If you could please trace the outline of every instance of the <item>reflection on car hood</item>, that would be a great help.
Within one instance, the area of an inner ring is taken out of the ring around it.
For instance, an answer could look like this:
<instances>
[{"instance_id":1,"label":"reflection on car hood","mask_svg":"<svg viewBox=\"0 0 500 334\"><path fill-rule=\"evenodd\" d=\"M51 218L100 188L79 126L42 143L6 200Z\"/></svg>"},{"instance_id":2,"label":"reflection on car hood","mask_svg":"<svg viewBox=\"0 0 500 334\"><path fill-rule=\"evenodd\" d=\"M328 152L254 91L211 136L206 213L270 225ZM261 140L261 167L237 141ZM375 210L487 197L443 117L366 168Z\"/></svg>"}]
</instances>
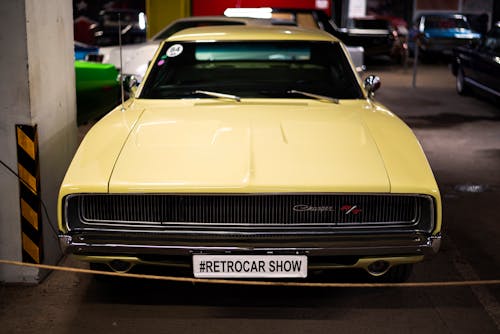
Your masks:
<instances>
[{"instance_id":1,"label":"reflection on car hood","mask_svg":"<svg viewBox=\"0 0 500 334\"><path fill-rule=\"evenodd\" d=\"M266 102L236 102L204 99L178 102L151 101L132 131L125 144L117 161L109 183L109 192L150 192L169 190L178 192L207 189L229 192L263 190L267 188L298 191L331 190L342 192L363 189L374 192L389 192L390 184L385 167L374 140L363 123L357 110L367 106L367 102L352 102L341 107L331 104L307 100Z\"/></svg>"}]
</instances>

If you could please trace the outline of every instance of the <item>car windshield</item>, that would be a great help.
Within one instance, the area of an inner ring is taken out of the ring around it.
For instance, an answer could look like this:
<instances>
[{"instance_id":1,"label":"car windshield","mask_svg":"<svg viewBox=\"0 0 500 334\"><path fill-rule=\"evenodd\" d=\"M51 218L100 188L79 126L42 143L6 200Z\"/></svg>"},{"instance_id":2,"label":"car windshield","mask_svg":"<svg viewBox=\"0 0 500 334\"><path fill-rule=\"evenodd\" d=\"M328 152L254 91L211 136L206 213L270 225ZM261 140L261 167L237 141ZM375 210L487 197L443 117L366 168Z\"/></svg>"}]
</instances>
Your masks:
<instances>
[{"instance_id":1,"label":"car windshield","mask_svg":"<svg viewBox=\"0 0 500 334\"><path fill-rule=\"evenodd\" d=\"M425 25L426 29L456 29L458 28L469 29L469 25L465 20L461 18L451 17L426 17L425 21Z\"/></svg>"},{"instance_id":2,"label":"car windshield","mask_svg":"<svg viewBox=\"0 0 500 334\"><path fill-rule=\"evenodd\" d=\"M360 87L347 59L338 43L301 41L296 42L272 41L263 41L246 42L198 42L166 43L159 53L145 82L140 98L161 99L192 98L213 98L214 95L199 93L205 91L236 96L240 98L305 98L298 91L334 99L354 99L363 97Z\"/></svg>"}]
</instances>

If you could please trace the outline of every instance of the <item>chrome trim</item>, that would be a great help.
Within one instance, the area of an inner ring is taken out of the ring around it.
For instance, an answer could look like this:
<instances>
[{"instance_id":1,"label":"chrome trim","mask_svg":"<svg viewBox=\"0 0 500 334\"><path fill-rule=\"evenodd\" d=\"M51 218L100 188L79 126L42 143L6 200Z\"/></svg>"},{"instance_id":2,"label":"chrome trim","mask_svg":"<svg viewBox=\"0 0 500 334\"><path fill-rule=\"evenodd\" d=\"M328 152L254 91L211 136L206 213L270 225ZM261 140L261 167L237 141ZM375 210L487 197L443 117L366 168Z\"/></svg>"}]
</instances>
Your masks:
<instances>
[{"instance_id":1,"label":"chrome trim","mask_svg":"<svg viewBox=\"0 0 500 334\"><path fill-rule=\"evenodd\" d=\"M290 230L281 229L265 231L256 231L254 230L250 232L235 230L227 230L223 231L219 230L172 230L156 231L136 229L132 230L128 229L110 229L96 228L74 229L75 233L85 232L96 233L104 232L117 233L133 233L157 235L192 235L215 236L225 236L229 235L242 237L243 236L258 236L256 237L277 235L282 236L329 236L342 234L342 230L338 229L333 229L324 227L321 231L318 229L311 231L311 227L302 229ZM371 235L367 233L374 232L374 227L371 227L371 231L360 226L355 229L350 229L349 232L358 235ZM419 232L416 230L403 230L391 229L390 232L404 232L408 233L415 232ZM388 225L382 230L379 226L379 231L383 232L387 232Z\"/></svg>"},{"instance_id":2,"label":"chrome trim","mask_svg":"<svg viewBox=\"0 0 500 334\"><path fill-rule=\"evenodd\" d=\"M191 222L171 222L155 224L156 223L141 222L125 224L103 223L94 223L82 222L82 224L93 226L124 227L141 228L157 228L156 233L175 233L176 231L165 230L165 228L176 226L187 228L211 229L216 228L224 228L242 230L259 229L263 230L278 231L278 228L288 227L299 230L316 229L322 229L326 230L339 229L347 227L351 229L378 228L385 228L408 227L415 226L417 222L412 221L410 222L373 222L351 223L335 223L335 227L328 223L292 224L259 224L257 225L237 223L228 224L203 223ZM129 231L124 229L121 231ZM144 230L148 232L152 230ZM353 224L359 224L356 226ZM112 229L115 231L118 229Z\"/></svg>"},{"instance_id":3,"label":"chrome trim","mask_svg":"<svg viewBox=\"0 0 500 334\"><path fill-rule=\"evenodd\" d=\"M352 226L356 223L343 222L345 223L336 223L334 228L331 223L301 223L287 225L283 223L275 224L258 224L253 225L242 223L228 223L222 224L190 222L149 222L135 221L131 223L127 221L93 220L86 219L82 216L81 223L87 225L140 228L145 227L156 229L164 229L170 226L178 226L183 225L187 227L193 226L201 229L209 227L225 227L234 229L238 228L242 230L248 229L252 226L259 229L269 229L286 226L299 229L316 228L320 229L326 227L338 229L347 227L356 229L371 228L387 228L408 227L415 226L418 222L421 213L418 207L415 211L416 216L411 221L405 222L363 222L361 226ZM240 196L245 197L268 196L278 195L287 196L311 196L382 196L409 197L424 198L430 202L430 210L435 213L435 198L427 194L409 194L387 193L325 193L321 192L315 193L296 193L292 192L290 193L189 193L127 193L123 194L105 193L87 193L71 194L65 197L64 202L64 215L63 220L69 232L71 230L67 220L68 212L68 203L70 198L88 195L93 196L105 196L109 195L130 196L142 196L140 195L153 196L163 195L170 196ZM432 227L435 228L435 214L430 221Z\"/></svg>"},{"instance_id":4,"label":"chrome trim","mask_svg":"<svg viewBox=\"0 0 500 334\"><path fill-rule=\"evenodd\" d=\"M63 198L62 220L61 224L64 224L65 226L66 231L70 231L72 229L70 229L67 217L69 197L70 198L75 194L70 194L72 195L67 195L67 196Z\"/></svg>"},{"instance_id":5,"label":"chrome trim","mask_svg":"<svg viewBox=\"0 0 500 334\"><path fill-rule=\"evenodd\" d=\"M189 255L195 253L210 253L227 254L240 252L262 253L302 253L310 255L350 255L371 256L397 254L408 254L430 256L434 255L438 250L441 242L441 235L430 236L404 235L399 239L393 240L386 238L388 236L374 236L367 240L356 240L356 236L351 236L346 240L330 241L325 244L328 246L310 246L298 247L294 246L274 247L232 246L200 246L178 245L157 245L142 243L123 243L86 241L86 237L67 238L69 252L79 255L87 255L106 254L106 256L132 254L136 256L143 255Z\"/></svg>"},{"instance_id":6,"label":"chrome trim","mask_svg":"<svg viewBox=\"0 0 500 334\"><path fill-rule=\"evenodd\" d=\"M385 196L407 196L414 197L433 198L433 196L429 194L413 193L396 193L374 192L254 192L250 193L220 192L192 192L188 193L178 192L138 192L122 193L92 192L83 192L81 193L74 193L66 195L65 198L69 198L77 196L88 195L125 195L123 196L132 195L156 195L189 196L197 195L216 196L224 195L231 196L246 196L283 195L362 195Z\"/></svg>"},{"instance_id":7,"label":"chrome trim","mask_svg":"<svg viewBox=\"0 0 500 334\"><path fill-rule=\"evenodd\" d=\"M395 193L373 192L254 192L250 193L218 192L192 192L188 193L178 192L141 192L119 193L110 193L104 192L100 193L96 192L92 193L90 192L84 192L80 193L74 193L66 195L65 198L69 198L77 196L88 195L125 195L123 196L132 195L155 195L188 196L198 195L215 196L225 195L230 196L245 196L284 195L357 195L390 196L406 196L415 197L432 198L433 196L429 194L413 193Z\"/></svg>"},{"instance_id":8,"label":"chrome trim","mask_svg":"<svg viewBox=\"0 0 500 334\"><path fill-rule=\"evenodd\" d=\"M63 254L66 254L68 250L73 244L73 240L71 236L69 235L59 234L61 235L58 235L60 247Z\"/></svg>"},{"instance_id":9,"label":"chrome trim","mask_svg":"<svg viewBox=\"0 0 500 334\"><path fill-rule=\"evenodd\" d=\"M429 237L428 243L432 250L434 254L437 254L441 246L442 239L441 234L440 232L439 234L435 235Z\"/></svg>"},{"instance_id":10,"label":"chrome trim","mask_svg":"<svg viewBox=\"0 0 500 334\"><path fill-rule=\"evenodd\" d=\"M468 83L473 85L481 89L499 97L500 97L500 93L474 80L466 77L464 77L464 80Z\"/></svg>"}]
</instances>

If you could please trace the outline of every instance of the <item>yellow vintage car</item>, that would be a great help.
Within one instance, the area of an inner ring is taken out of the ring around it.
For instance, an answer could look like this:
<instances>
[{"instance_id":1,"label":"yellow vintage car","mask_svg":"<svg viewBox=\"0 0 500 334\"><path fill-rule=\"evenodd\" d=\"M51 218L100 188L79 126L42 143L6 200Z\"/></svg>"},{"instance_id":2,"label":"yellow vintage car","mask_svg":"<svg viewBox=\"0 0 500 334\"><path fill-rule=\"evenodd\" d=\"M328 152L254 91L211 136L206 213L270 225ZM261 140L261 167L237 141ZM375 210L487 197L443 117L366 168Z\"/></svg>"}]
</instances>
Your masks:
<instances>
[{"instance_id":1,"label":"yellow vintage car","mask_svg":"<svg viewBox=\"0 0 500 334\"><path fill-rule=\"evenodd\" d=\"M60 189L58 210L61 241L67 251L97 267L104 265L123 273L140 264L187 267L195 278L254 278L258 279L305 278L313 271L334 268L362 268L381 281L403 281L407 279L412 265L437 252L441 238L441 203L439 191L426 157L413 133L399 118L373 99L373 93L381 83L375 75L360 81L341 41L327 33L290 27L264 27L215 26L182 30L162 43L134 97L105 116L87 134L74 157Z\"/></svg>"}]
</instances>

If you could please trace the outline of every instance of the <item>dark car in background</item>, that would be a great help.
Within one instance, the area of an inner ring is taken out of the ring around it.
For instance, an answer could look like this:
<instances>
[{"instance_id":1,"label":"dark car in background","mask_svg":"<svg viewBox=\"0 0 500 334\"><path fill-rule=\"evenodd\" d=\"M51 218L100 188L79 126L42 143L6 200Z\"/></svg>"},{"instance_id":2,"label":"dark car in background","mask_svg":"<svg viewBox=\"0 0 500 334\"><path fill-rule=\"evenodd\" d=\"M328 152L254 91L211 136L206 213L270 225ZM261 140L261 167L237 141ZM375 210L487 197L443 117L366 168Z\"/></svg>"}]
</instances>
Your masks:
<instances>
[{"instance_id":1,"label":"dark car in background","mask_svg":"<svg viewBox=\"0 0 500 334\"><path fill-rule=\"evenodd\" d=\"M127 44L140 43L146 41L146 32L145 17L144 13L135 10L127 9L116 9L112 10L102 10L99 15L98 23L93 28L94 32L95 44L99 46L119 45L119 37L120 25L121 27L121 34L122 44Z\"/></svg>"},{"instance_id":2,"label":"dark car in background","mask_svg":"<svg viewBox=\"0 0 500 334\"><path fill-rule=\"evenodd\" d=\"M456 77L456 89L459 94L464 95L472 91L473 88L486 92L494 96L498 99L500 98L500 22L497 22L489 32L475 45L469 45L453 49L452 72Z\"/></svg>"},{"instance_id":3,"label":"dark car in background","mask_svg":"<svg viewBox=\"0 0 500 334\"><path fill-rule=\"evenodd\" d=\"M407 42L408 32L408 26L406 21L401 18L388 16L368 16L364 17L357 17L349 20L348 26L351 30L351 33L358 31L377 33L379 35L385 35L388 42L392 41L392 43L380 43L378 46L374 46L370 53L375 53L380 52L380 55L389 55L396 60L403 63L407 60L408 54L408 46ZM391 45L390 50L388 47L389 44Z\"/></svg>"},{"instance_id":4,"label":"dark car in background","mask_svg":"<svg viewBox=\"0 0 500 334\"><path fill-rule=\"evenodd\" d=\"M392 34L387 28L381 29L347 28L339 28L329 16L323 10L290 8L272 8L270 15L274 25L280 24L287 25L294 25L309 28L318 28L327 32L341 40L346 46L357 47L363 47L364 51L364 56L369 57L383 55L390 55L393 46L394 38ZM252 15L248 9L242 8L243 12ZM269 8L256 8L256 10L265 10ZM225 14L227 16L227 9Z\"/></svg>"},{"instance_id":5,"label":"dark car in background","mask_svg":"<svg viewBox=\"0 0 500 334\"><path fill-rule=\"evenodd\" d=\"M427 58L437 55L451 56L453 48L463 46L471 43L476 42L480 39L481 35L472 30L467 20L466 16L459 14L426 14L418 17L411 35L410 42L410 49L415 50L415 41L419 39L419 52L422 57Z\"/></svg>"}]
</instances>

